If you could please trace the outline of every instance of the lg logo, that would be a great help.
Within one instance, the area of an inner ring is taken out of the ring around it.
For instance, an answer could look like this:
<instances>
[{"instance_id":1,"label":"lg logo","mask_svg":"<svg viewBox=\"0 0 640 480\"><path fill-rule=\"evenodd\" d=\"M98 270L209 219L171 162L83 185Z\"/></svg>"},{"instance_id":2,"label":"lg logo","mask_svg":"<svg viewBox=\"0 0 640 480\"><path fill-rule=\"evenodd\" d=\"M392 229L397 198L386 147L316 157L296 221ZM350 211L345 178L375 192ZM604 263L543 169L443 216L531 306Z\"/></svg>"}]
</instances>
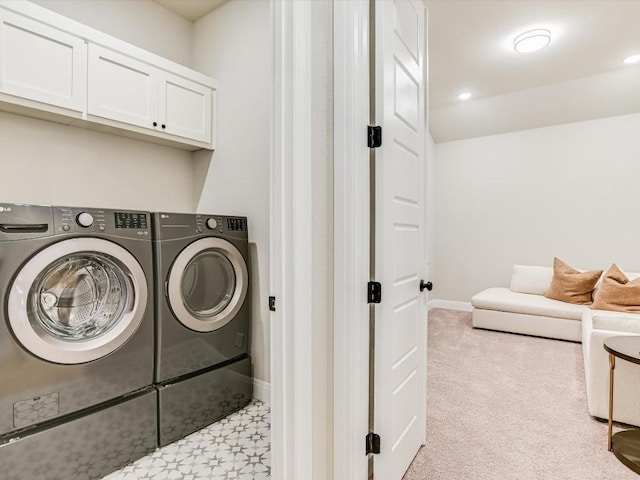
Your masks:
<instances>
[{"instance_id":1,"label":"lg logo","mask_svg":"<svg viewBox=\"0 0 640 480\"><path fill-rule=\"evenodd\" d=\"M11 207L6 207L0 206L0 212L11 212Z\"/></svg>"}]
</instances>

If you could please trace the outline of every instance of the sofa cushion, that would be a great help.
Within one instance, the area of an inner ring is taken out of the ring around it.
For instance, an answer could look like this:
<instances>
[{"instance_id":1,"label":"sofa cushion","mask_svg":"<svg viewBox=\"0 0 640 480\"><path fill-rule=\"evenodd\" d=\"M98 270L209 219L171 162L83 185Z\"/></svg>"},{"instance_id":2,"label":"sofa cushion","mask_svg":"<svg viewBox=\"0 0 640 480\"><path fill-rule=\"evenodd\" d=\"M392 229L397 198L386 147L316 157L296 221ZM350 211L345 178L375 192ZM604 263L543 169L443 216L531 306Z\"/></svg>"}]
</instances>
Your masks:
<instances>
[{"instance_id":1,"label":"sofa cushion","mask_svg":"<svg viewBox=\"0 0 640 480\"><path fill-rule=\"evenodd\" d=\"M515 292L534 294L544 295L551 283L553 276L553 268L545 266L529 266L514 264L513 267L510 285L510 289Z\"/></svg>"},{"instance_id":2,"label":"sofa cushion","mask_svg":"<svg viewBox=\"0 0 640 480\"><path fill-rule=\"evenodd\" d=\"M616 264L613 264L605 274L601 283L594 295L594 303L592 308L602 310L609 310L625 312L640 312L640 278L631 281Z\"/></svg>"},{"instance_id":3,"label":"sofa cushion","mask_svg":"<svg viewBox=\"0 0 640 480\"><path fill-rule=\"evenodd\" d=\"M485 290L472 297L472 305L477 308L495 310L509 312L544 316L558 318L580 320L583 312L588 310L588 306L568 303L547 298L542 295L527 294L513 291L507 288L499 287L493 287Z\"/></svg>"},{"instance_id":4,"label":"sofa cushion","mask_svg":"<svg viewBox=\"0 0 640 480\"><path fill-rule=\"evenodd\" d=\"M553 272L553 279L548 291L544 294L547 298L566 302L574 304L581 304L588 305L592 303L592 293L596 284L602 273L602 270L596 270L584 272L575 269L570 266L558 258L554 258Z\"/></svg>"},{"instance_id":5,"label":"sofa cushion","mask_svg":"<svg viewBox=\"0 0 640 480\"><path fill-rule=\"evenodd\" d=\"M607 330L617 332L622 332L640 334L640 314L617 312L613 312L605 310L594 310L591 312L592 324L592 328L599 330Z\"/></svg>"}]
</instances>

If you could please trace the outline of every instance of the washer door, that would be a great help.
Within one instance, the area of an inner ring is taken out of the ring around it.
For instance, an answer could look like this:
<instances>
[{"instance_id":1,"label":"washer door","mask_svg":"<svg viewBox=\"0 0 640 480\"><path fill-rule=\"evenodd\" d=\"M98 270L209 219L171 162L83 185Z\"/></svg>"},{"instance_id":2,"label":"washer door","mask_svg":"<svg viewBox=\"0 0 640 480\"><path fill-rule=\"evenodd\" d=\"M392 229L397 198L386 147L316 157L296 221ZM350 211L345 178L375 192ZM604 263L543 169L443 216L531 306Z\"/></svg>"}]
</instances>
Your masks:
<instances>
[{"instance_id":1,"label":"washer door","mask_svg":"<svg viewBox=\"0 0 640 480\"><path fill-rule=\"evenodd\" d=\"M199 332L209 332L219 329L231 321L243 305L248 289L248 271L247 266L240 252L228 241L218 238L204 238L192 243L179 254L171 267L168 277L167 291L169 304L177 319L186 327Z\"/></svg>"},{"instance_id":2,"label":"washer door","mask_svg":"<svg viewBox=\"0 0 640 480\"><path fill-rule=\"evenodd\" d=\"M14 334L26 350L45 360L63 364L76 364L89 362L105 356L122 346L135 332L142 321L147 301L148 290L145 275L137 260L124 248L107 240L92 238L76 238L62 241L45 248L29 260L18 273L11 288L8 300L8 319Z\"/></svg>"}]
</instances>

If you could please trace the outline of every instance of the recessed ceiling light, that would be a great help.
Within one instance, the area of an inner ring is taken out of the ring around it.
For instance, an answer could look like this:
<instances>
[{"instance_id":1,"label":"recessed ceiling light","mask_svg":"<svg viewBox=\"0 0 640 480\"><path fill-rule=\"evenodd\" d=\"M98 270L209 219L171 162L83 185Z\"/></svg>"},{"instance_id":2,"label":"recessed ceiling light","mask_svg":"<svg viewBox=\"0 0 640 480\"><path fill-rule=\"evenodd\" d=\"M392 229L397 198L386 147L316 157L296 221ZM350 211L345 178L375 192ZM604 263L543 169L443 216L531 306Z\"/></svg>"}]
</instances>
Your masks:
<instances>
[{"instance_id":1,"label":"recessed ceiling light","mask_svg":"<svg viewBox=\"0 0 640 480\"><path fill-rule=\"evenodd\" d=\"M467 100L471 98L471 93L467 92L466 92L458 94L458 98L461 100Z\"/></svg>"},{"instance_id":2,"label":"recessed ceiling light","mask_svg":"<svg viewBox=\"0 0 640 480\"><path fill-rule=\"evenodd\" d=\"M527 53L537 51L542 49L549 45L551 41L551 32L547 29L540 28L527 31L516 36L513 41L513 47L516 52L523 53Z\"/></svg>"},{"instance_id":3,"label":"recessed ceiling light","mask_svg":"<svg viewBox=\"0 0 640 480\"><path fill-rule=\"evenodd\" d=\"M633 64L639 62L640 62L640 55L635 55L628 57L623 60L625 64Z\"/></svg>"}]
</instances>

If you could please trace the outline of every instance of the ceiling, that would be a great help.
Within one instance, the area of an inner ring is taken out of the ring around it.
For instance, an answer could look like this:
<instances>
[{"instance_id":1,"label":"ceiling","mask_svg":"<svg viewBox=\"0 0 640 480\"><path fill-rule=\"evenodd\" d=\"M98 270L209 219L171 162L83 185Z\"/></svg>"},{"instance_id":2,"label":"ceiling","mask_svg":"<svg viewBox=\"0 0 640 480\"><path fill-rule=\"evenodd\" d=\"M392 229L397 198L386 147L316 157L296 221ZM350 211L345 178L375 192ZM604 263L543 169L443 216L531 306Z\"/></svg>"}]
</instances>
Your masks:
<instances>
[{"instance_id":1,"label":"ceiling","mask_svg":"<svg viewBox=\"0 0 640 480\"><path fill-rule=\"evenodd\" d=\"M640 29L637 25L640 14L640 0L424 0L429 14L429 106L431 134L436 143L631 113L640 112L640 66L628 66L621 62L627 56L640 53ZM512 47L512 37L521 32L541 25L552 31L552 43L542 51L528 54L517 54ZM154 0L160 4L193 22L229 0ZM472 93L472 99L462 102L456 96L465 91Z\"/></svg>"},{"instance_id":2,"label":"ceiling","mask_svg":"<svg viewBox=\"0 0 640 480\"><path fill-rule=\"evenodd\" d=\"M633 84L634 90L638 90L638 67L625 65L621 60L640 51L640 0L590 0L531 0L527 1L505 0L425 0L429 16L429 92L432 133L436 142L509 131L509 120L490 129L493 117L504 117L508 110L527 109L519 113L531 116L531 127L575 121L629 112L624 110L640 111L640 104L630 107L621 92L609 91L617 85ZM522 31L543 26L552 31L552 42L546 49L534 53L518 54L512 48L512 38ZM527 119L522 116L512 123L518 129L527 128ZM465 91L472 92L473 98L465 102L458 100L457 95ZM611 108L613 103L621 105L623 111ZM577 106L581 112L567 111ZM547 116L534 118L536 113Z\"/></svg>"},{"instance_id":3,"label":"ceiling","mask_svg":"<svg viewBox=\"0 0 640 480\"><path fill-rule=\"evenodd\" d=\"M229 0L154 0L158 3L177 14L191 21L195 21L204 16L228 1Z\"/></svg>"}]
</instances>

